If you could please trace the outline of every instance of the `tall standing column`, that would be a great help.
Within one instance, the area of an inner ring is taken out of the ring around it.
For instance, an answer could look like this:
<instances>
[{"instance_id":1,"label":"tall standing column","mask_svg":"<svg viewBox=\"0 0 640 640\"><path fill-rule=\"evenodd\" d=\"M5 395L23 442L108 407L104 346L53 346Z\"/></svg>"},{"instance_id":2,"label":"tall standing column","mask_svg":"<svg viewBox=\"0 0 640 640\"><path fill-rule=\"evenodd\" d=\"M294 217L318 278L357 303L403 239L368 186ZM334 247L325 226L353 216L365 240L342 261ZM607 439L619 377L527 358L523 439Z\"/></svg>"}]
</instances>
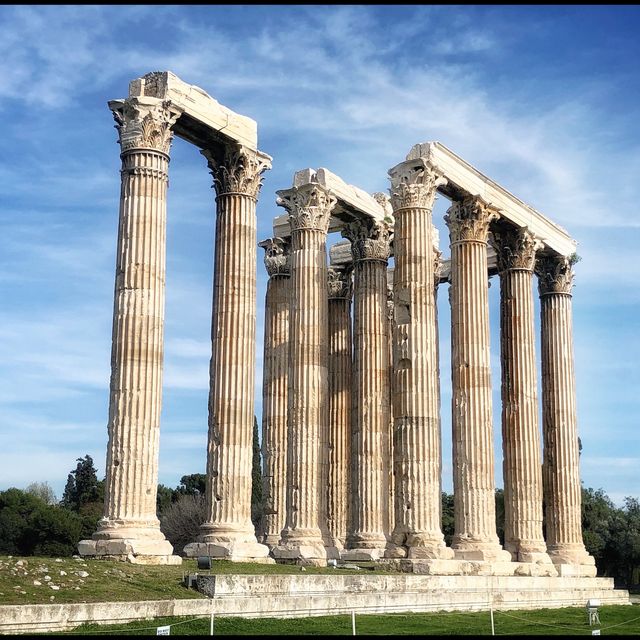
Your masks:
<instances>
[{"instance_id":1,"label":"tall standing column","mask_svg":"<svg viewBox=\"0 0 640 640\"><path fill-rule=\"evenodd\" d=\"M329 419L329 448L328 525L333 545L340 550L346 544L347 526L349 513L351 436L352 339L351 314L352 280L351 267L339 269L333 268L328 269L328 313L329 351L328 355Z\"/></svg>"},{"instance_id":2,"label":"tall standing column","mask_svg":"<svg viewBox=\"0 0 640 640\"><path fill-rule=\"evenodd\" d=\"M265 305L262 432L264 514L262 523L263 543L271 548L277 544L285 524L286 512L287 393L288 374L290 284L289 243L279 237L259 243L265 250L265 266L270 277L267 286Z\"/></svg>"},{"instance_id":3,"label":"tall standing column","mask_svg":"<svg viewBox=\"0 0 640 640\"><path fill-rule=\"evenodd\" d=\"M452 542L456 558L496 561L510 561L511 555L500 547L496 530L492 398L490 367L487 244L489 223L498 216L480 197L466 196L462 201L454 202L445 218L450 231L451 251L451 285L452 397L454 508L455 531Z\"/></svg>"},{"instance_id":4,"label":"tall standing column","mask_svg":"<svg viewBox=\"0 0 640 640\"><path fill-rule=\"evenodd\" d=\"M542 487L542 475L540 455L540 434L538 418L538 404L532 281L535 255L541 244L526 228L519 229L503 224L494 226L492 244L496 252L501 286L500 318L502 377L502 429L505 518L505 549L511 553L513 560L523 562L550 563L543 536Z\"/></svg>"},{"instance_id":5,"label":"tall standing column","mask_svg":"<svg viewBox=\"0 0 640 640\"><path fill-rule=\"evenodd\" d=\"M367 220L359 220L347 225L342 234L351 241L354 264L354 342L352 468L352 510L351 527L347 539L348 550L343 552L342 557L353 560L375 560L383 557L387 544L384 528L388 506L388 445L389 411L389 370L387 306L387 263L389 255L389 229L384 223Z\"/></svg>"},{"instance_id":6,"label":"tall standing column","mask_svg":"<svg viewBox=\"0 0 640 640\"><path fill-rule=\"evenodd\" d=\"M217 197L212 324L212 355L210 366L209 420L206 490L207 520L201 527L198 541L185 546L187 556L205 555L237 561L263 559L268 555L268 547L257 543L254 526L251 519L252 450L254 410L256 287L256 203L262 180L262 173L270 167L270 157L239 145L228 145L221 157L209 151L203 151L213 175Z\"/></svg>"},{"instance_id":7,"label":"tall standing column","mask_svg":"<svg viewBox=\"0 0 640 640\"><path fill-rule=\"evenodd\" d=\"M439 412L439 390L437 364L437 338L434 273L434 258L431 214L439 178L435 170L422 159L404 162L390 170L392 201L395 219L394 236L394 294L395 308L394 339L394 445L396 476L397 521L392 538L395 544L407 546L409 558L445 559L453 558L453 553L445 544L440 524L441 498L441 446Z\"/></svg>"},{"instance_id":8,"label":"tall standing column","mask_svg":"<svg viewBox=\"0 0 640 640\"><path fill-rule=\"evenodd\" d=\"M104 514L91 540L81 541L78 546L81 555L112 557L137 562L180 564L181 558L173 555L173 549L160 530L156 512L160 421L162 389L165 268L166 195L168 180L169 151L172 138L171 126L181 114L168 102L148 97L109 102L117 123L122 160L120 209L114 301L109 415Z\"/></svg>"},{"instance_id":9,"label":"tall standing column","mask_svg":"<svg viewBox=\"0 0 640 640\"><path fill-rule=\"evenodd\" d=\"M543 439L544 443L543 474L546 510L546 534L547 550L553 562L559 566L561 576L565 571L561 565L586 565L580 572L586 575L595 575L594 559L586 551L582 538L581 515L581 490L579 468L579 455L573 351L571 293L573 278L572 264L568 258L560 256L541 257L536 263L536 272L539 278L539 286L541 314L542 386Z\"/></svg>"},{"instance_id":10,"label":"tall standing column","mask_svg":"<svg viewBox=\"0 0 640 640\"><path fill-rule=\"evenodd\" d=\"M278 192L281 204L288 210L291 229L291 291L288 405L288 452L287 516L280 542L272 551L275 558L284 561L295 561L301 564L325 565L327 556L320 523L322 500L320 496L322 476L322 454L320 444L326 429L322 422L329 415L326 410L328 377L326 360L328 332L327 314L328 306L326 251L326 236L331 212L337 199L320 184L310 183L292 189Z\"/></svg>"}]
</instances>

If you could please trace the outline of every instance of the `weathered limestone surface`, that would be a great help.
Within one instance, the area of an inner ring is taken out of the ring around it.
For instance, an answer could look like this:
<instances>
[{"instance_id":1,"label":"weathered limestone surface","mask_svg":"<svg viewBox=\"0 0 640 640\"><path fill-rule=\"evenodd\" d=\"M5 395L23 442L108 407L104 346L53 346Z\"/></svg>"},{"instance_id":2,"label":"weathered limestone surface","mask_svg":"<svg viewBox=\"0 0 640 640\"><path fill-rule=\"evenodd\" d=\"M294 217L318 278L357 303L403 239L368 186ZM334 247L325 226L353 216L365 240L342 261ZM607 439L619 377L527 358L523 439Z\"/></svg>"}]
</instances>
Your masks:
<instances>
[{"instance_id":1,"label":"weathered limestone surface","mask_svg":"<svg viewBox=\"0 0 640 640\"><path fill-rule=\"evenodd\" d=\"M291 228L291 287L288 410L288 441L287 462L290 474L287 486L287 516L280 543L271 551L277 560L324 565L328 554L323 538L320 520L325 514L320 513L322 499L320 495L322 475L321 443L326 427L322 422L329 418L326 410L328 373L327 369L328 307L326 252L326 236L329 218L336 201L331 193L317 183L308 183L291 189L277 192L280 197L279 203L288 210Z\"/></svg>"},{"instance_id":2,"label":"weathered limestone surface","mask_svg":"<svg viewBox=\"0 0 640 640\"><path fill-rule=\"evenodd\" d=\"M467 610L510 610L574 606L583 607L588 598L599 598L603 605L630 604L627 590L613 590L613 578L494 577L488 574L479 576L378 575L200 575L197 580L198 588L211 597L153 601L0 606L0 625L5 633L40 633L66 630L87 622L110 624L173 616L207 616L211 614L254 618L271 617L293 618L341 613L404 612ZM479 594L487 595L480 600Z\"/></svg>"},{"instance_id":3,"label":"weathered limestone surface","mask_svg":"<svg viewBox=\"0 0 640 640\"><path fill-rule=\"evenodd\" d=\"M477 196L500 212L501 217L519 227L527 227L536 237L545 239L545 245L561 255L569 255L575 252L576 243L564 229L490 179L457 155L440 142L428 142L413 146L406 158L408 160L423 158L432 164L447 181L439 190L454 200L460 199L465 195Z\"/></svg>"},{"instance_id":4,"label":"weathered limestone surface","mask_svg":"<svg viewBox=\"0 0 640 640\"><path fill-rule=\"evenodd\" d=\"M365 219L353 221L342 232L351 241L354 266L354 352L353 377L352 502L351 528L347 537L347 550L340 554L346 559L374 560L383 556L387 542L384 527L388 505L388 490L386 484L388 477L389 380L388 328L387 319L387 283L386 272L389 253L389 228L384 224Z\"/></svg>"},{"instance_id":5,"label":"weathered limestone surface","mask_svg":"<svg viewBox=\"0 0 640 640\"><path fill-rule=\"evenodd\" d=\"M265 249L265 266L270 277L267 286L265 309L263 376L262 446L263 462L263 486L264 514L261 526L262 542L271 548L278 543L286 518L287 387L288 383L290 281L289 244L285 240L274 238L262 242L258 245Z\"/></svg>"},{"instance_id":6,"label":"weathered limestone surface","mask_svg":"<svg viewBox=\"0 0 640 640\"><path fill-rule=\"evenodd\" d=\"M441 496L440 492L441 454L439 423L439 398L433 245L431 213L439 177L432 167L420 159L400 164L390 171L392 200L395 220L394 233L394 293L395 311L394 334L394 457L396 484L396 523L392 539L397 546L407 546L409 558L453 558L453 551L446 547L440 525Z\"/></svg>"},{"instance_id":7,"label":"weathered limestone surface","mask_svg":"<svg viewBox=\"0 0 640 640\"><path fill-rule=\"evenodd\" d=\"M256 203L262 180L262 173L271 166L269 156L237 145L228 147L222 158L204 150L214 179L217 198L212 325L212 355L210 368L209 429L207 464L207 521L202 525L198 542L185 546L185 553L190 556L205 555L235 560L267 558L268 547L258 544L251 518L252 443L254 412L254 392L256 292Z\"/></svg>"},{"instance_id":8,"label":"weathered limestone surface","mask_svg":"<svg viewBox=\"0 0 640 640\"><path fill-rule=\"evenodd\" d=\"M502 224L492 228L492 240L498 259L501 287L500 328L501 332L503 473L505 513L505 547L515 561L550 563L543 537L542 482L535 345L532 279L536 251L542 246L526 228L518 229Z\"/></svg>"},{"instance_id":9,"label":"weathered limestone surface","mask_svg":"<svg viewBox=\"0 0 640 640\"><path fill-rule=\"evenodd\" d=\"M543 474L546 510L546 539L548 553L554 563L559 565L560 575L575 571L595 575L594 558L587 553L582 540L581 513L581 495L573 350L571 292L573 281L573 269L569 259L561 256L545 256L536 261L536 272L539 278L539 286L541 314L542 386L542 406L544 451ZM561 565L583 565L579 570Z\"/></svg>"},{"instance_id":10,"label":"weathered limestone surface","mask_svg":"<svg viewBox=\"0 0 640 640\"><path fill-rule=\"evenodd\" d=\"M328 311L329 351L328 355L329 415L329 471L327 520L333 546L339 549L345 548L349 510L349 497L351 493L350 463L351 455L352 328L351 318L352 278L352 268L328 268Z\"/></svg>"},{"instance_id":11,"label":"weathered limestone surface","mask_svg":"<svg viewBox=\"0 0 640 640\"><path fill-rule=\"evenodd\" d=\"M120 214L117 253L112 343L111 376L104 516L91 540L80 541L78 549L82 555L106 556L138 562L180 564L181 558L172 555L173 549L160 530L156 512L160 420L162 388L165 268L166 191L168 180L169 150L172 138L171 127L181 112L157 99L141 97L110 104L117 124L122 157Z\"/></svg>"},{"instance_id":12,"label":"weathered limestone surface","mask_svg":"<svg viewBox=\"0 0 640 640\"><path fill-rule=\"evenodd\" d=\"M450 231L451 247L451 308L452 376L453 390L452 405L455 531L452 543L456 558L473 560L509 561L511 555L501 548L496 534L494 461L489 341L489 321L487 267L487 240L489 223L497 217L496 213L479 198L467 197L461 201L453 203L445 218Z\"/></svg>"},{"instance_id":13,"label":"weathered limestone surface","mask_svg":"<svg viewBox=\"0 0 640 640\"><path fill-rule=\"evenodd\" d=\"M206 148L213 142L219 142L224 146L231 144L239 144L251 150L257 150L257 123L253 119L236 113L218 102L198 86L188 84L169 71L153 72L129 82L129 96L141 97L146 96L168 101L182 113L174 126L174 133L201 148Z\"/></svg>"}]
</instances>

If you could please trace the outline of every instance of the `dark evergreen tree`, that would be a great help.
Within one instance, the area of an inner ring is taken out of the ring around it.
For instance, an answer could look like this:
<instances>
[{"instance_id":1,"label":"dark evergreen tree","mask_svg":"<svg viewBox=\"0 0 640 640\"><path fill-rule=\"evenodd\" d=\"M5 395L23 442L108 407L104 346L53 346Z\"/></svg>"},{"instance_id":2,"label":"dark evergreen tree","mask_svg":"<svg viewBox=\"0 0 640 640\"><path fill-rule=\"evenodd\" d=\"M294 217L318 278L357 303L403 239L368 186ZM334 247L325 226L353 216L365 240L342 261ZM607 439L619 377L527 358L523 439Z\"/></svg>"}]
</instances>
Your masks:
<instances>
[{"instance_id":1,"label":"dark evergreen tree","mask_svg":"<svg viewBox=\"0 0 640 640\"><path fill-rule=\"evenodd\" d=\"M258 527L263 513L263 483L262 476L261 453L259 440L257 419L254 415L253 438L252 480L251 511L251 515L254 526Z\"/></svg>"},{"instance_id":2,"label":"dark evergreen tree","mask_svg":"<svg viewBox=\"0 0 640 640\"><path fill-rule=\"evenodd\" d=\"M61 506L81 514L91 516L102 516L104 497L104 481L98 481L97 474L91 456L85 454L85 458L78 458L76 469L69 473L63 496L61 502Z\"/></svg>"}]
</instances>

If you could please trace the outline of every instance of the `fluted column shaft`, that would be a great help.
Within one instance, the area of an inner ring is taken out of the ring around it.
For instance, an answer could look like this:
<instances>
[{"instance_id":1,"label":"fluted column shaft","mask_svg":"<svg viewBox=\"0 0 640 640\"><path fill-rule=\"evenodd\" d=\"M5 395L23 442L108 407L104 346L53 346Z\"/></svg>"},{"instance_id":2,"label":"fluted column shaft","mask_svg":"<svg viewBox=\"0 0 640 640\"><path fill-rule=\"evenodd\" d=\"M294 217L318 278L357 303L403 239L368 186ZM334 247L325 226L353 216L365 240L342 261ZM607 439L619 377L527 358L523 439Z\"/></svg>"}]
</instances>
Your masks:
<instances>
[{"instance_id":1,"label":"fluted column shaft","mask_svg":"<svg viewBox=\"0 0 640 640\"><path fill-rule=\"evenodd\" d=\"M492 397L490 365L487 247L488 225L497 215L479 199L468 196L462 202L454 202L445 219L449 227L451 243L451 302L452 378L453 388L452 405L455 533L452 542L452 547L459 558L495 560L504 558L509 560L511 556L500 548L496 532Z\"/></svg>"},{"instance_id":2,"label":"fluted column shaft","mask_svg":"<svg viewBox=\"0 0 640 640\"><path fill-rule=\"evenodd\" d=\"M329 484L327 521L333 544L339 548L345 547L349 512L351 441L352 330L351 321L351 302L352 290L350 269L345 270L329 269L328 331L329 335L328 374L329 398Z\"/></svg>"},{"instance_id":3,"label":"fluted column shaft","mask_svg":"<svg viewBox=\"0 0 640 640\"><path fill-rule=\"evenodd\" d=\"M204 150L213 176L217 196L212 317L212 355L210 367L209 420L206 498L207 520L201 527L200 542L211 543L208 550L211 555L252 557L266 555L266 549L257 543L251 517L252 442L254 412L256 282L256 202L264 171L270 167L269 157L240 146L229 146L221 158ZM201 553L201 547L195 547L187 553ZM234 549L235 545L249 545Z\"/></svg>"},{"instance_id":4,"label":"fluted column shaft","mask_svg":"<svg viewBox=\"0 0 640 640\"><path fill-rule=\"evenodd\" d=\"M532 234L525 229L518 230L504 226L493 230L493 242L498 260L501 288L500 316L502 377L502 428L505 519L505 547L515 561L550 561L547 555L542 529L542 476L540 454L540 431L539 427L532 282L535 253L539 245Z\"/></svg>"},{"instance_id":5,"label":"fluted column shaft","mask_svg":"<svg viewBox=\"0 0 640 640\"><path fill-rule=\"evenodd\" d=\"M280 238L260 243L266 248L265 262L270 278L267 285L265 308L262 433L264 514L262 524L263 542L270 547L277 545L286 519L286 482L287 420L290 283L288 247Z\"/></svg>"},{"instance_id":6,"label":"fluted column shaft","mask_svg":"<svg viewBox=\"0 0 640 640\"><path fill-rule=\"evenodd\" d=\"M114 300L109 415L104 514L92 539L99 540L127 539L128 547L119 551L96 548L95 543L81 544L80 550L91 555L171 555L172 548L160 531L156 511L164 336L166 199L171 127L180 114L156 98L134 98L111 105L117 124L122 152L121 191Z\"/></svg>"},{"instance_id":7,"label":"fluted column shaft","mask_svg":"<svg viewBox=\"0 0 640 640\"><path fill-rule=\"evenodd\" d=\"M394 444L396 480L397 521L393 536L394 543L408 547L409 557L448 558L454 555L445 546L440 524L440 503L441 446L439 418L439 390L437 378L437 339L434 274L434 258L431 213L436 193L438 174L421 160L403 163L390 171L395 222L394 233L394 299L395 303L394 346L394 407L395 433Z\"/></svg>"},{"instance_id":8,"label":"fluted column shaft","mask_svg":"<svg viewBox=\"0 0 640 640\"><path fill-rule=\"evenodd\" d=\"M569 260L559 256L539 259L536 265L539 281L541 315L542 407L544 451L543 471L546 511L546 539L548 553L555 564L594 564L593 558L587 554L582 537L581 514L581 494L573 348L571 291L573 280L573 270Z\"/></svg>"},{"instance_id":9,"label":"fluted column shaft","mask_svg":"<svg viewBox=\"0 0 640 640\"><path fill-rule=\"evenodd\" d=\"M320 492L326 489L326 479L322 485L323 471L321 443L329 427L322 422L327 419L328 377L327 353L328 325L327 317L328 300L326 254L326 237L330 213L337 200L319 184L309 184L278 192L280 203L288 209L291 228L291 249L290 264L291 276L289 328L290 334L288 399L287 502L287 515L280 543L273 551L275 558L320 564L326 563L327 551L324 545L323 533L327 526L320 521L327 516L321 513L323 502Z\"/></svg>"},{"instance_id":10,"label":"fluted column shaft","mask_svg":"<svg viewBox=\"0 0 640 640\"><path fill-rule=\"evenodd\" d=\"M349 549L365 549L381 556L387 543L384 528L388 506L388 479L389 369L387 303L387 261L389 253L389 230L383 225L365 221L356 221L345 228L342 234L351 240L354 265L354 360L353 364L352 505L351 529L348 534L347 545Z\"/></svg>"}]
</instances>

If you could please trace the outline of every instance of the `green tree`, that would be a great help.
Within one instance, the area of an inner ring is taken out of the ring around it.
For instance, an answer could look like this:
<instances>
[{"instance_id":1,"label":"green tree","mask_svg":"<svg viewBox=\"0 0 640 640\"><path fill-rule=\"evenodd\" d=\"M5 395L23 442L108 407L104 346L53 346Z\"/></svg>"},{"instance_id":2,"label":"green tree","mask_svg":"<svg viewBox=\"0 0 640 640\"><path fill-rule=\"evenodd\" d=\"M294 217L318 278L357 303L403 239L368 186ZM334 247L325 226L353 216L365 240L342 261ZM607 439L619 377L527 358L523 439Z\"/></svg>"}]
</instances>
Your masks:
<instances>
[{"instance_id":1,"label":"green tree","mask_svg":"<svg viewBox=\"0 0 640 640\"><path fill-rule=\"evenodd\" d=\"M497 534L501 545L504 545L504 535L505 511L504 490L500 488L495 490L495 504L496 526Z\"/></svg>"},{"instance_id":2,"label":"green tree","mask_svg":"<svg viewBox=\"0 0 640 640\"><path fill-rule=\"evenodd\" d=\"M442 492L442 529L444 536L445 542L449 547L451 544L454 531L454 498L453 494L447 494L446 492Z\"/></svg>"},{"instance_id":3,"label":"green tree","mask_svg":"<svg viewBox=\"0 0 640 640\"><path fill-rule=\"evenodd\" d=\"M77 513L56 505L48 505L40 498L19 489L12 488L0 493L0 554L19 555L49 555L54 556L71 555L75 552L78 541L93 531L87 528L92 524Z\"/></svg>"},{"instance_id":4,"label":"green tree","mask_svg":"<svg viewBox=\"0 0 640 640\"><path fill-rule=\"evenodd\" d=\"M206 475L201 473L192 474L181 476L180 485L175 489L176 494L173 501L175 501L179 495L205 495L206 491Z\"/></svg>"},{"instance_id":5,"label":"green tree","mask_svg":"<svg viewBox=\"0 0 640 640\"><path fill-rule=\"evenodd\" d=\"M97 472L94 466L91 456L85 454L85 458L77 458L76 469L69 473L62 499L60 504L70 510L87 515L101 515L104 498L104 481L100 482L97 478Z\"/></svg>"},{"instance_id":6,"label":"green tree","mask_svg":"<svg viewBox=\"0 0 640 640\"><path fill-rule=\"evenodd\" d=\"M262 474L261 455L259 439L257 418L254 415L253 438L252 478L251 511L251 516L254 526L258 527L263 514L263 485Z\"/></svg>"},{"instance_id":7,"label":"green tree","mask_svg":"<svg viewBox=\"0 0 640 640\"><path fill-rule=\"evenodd\" d=\"M32 482L25 489L26 493L41 498L45 503L50 505L57 504L58 500L53 489L48 482Z\"/></svg>"},{"instance_id":8,"label":"green tree","mask_svg":"<svg viewBox=\"0 0 640 640\"><path fill-rule=\"evenodd\" d=\"M172 503L174 498L174 490L162 484L158 484L157 490L156 503L156 510L158 518Z\"/></svg>"}]
</instances>

